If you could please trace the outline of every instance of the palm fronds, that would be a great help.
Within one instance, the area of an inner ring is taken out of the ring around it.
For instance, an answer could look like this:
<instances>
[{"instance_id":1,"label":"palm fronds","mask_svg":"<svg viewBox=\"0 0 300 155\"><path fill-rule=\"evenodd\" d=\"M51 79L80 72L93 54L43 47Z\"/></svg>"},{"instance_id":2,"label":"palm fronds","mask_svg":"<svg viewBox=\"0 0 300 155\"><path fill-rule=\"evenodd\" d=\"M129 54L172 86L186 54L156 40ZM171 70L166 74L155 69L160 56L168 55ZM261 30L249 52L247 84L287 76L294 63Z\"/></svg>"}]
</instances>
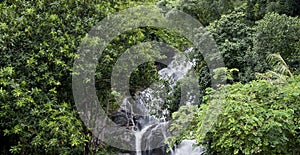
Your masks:
<instances>
[{"instance_id":1,"label":"palm fronds","mask_svg":"<svg viewBox=\"0 0 300 155\"><path fill-rule=\"evenodd\" d=\"M272 53L267 56L267 61L272 65L274 72L275 73L289 76L293 78L294 77L291 71L285 61L281 56L279 53Z\"/></svg>"}]
</instances>

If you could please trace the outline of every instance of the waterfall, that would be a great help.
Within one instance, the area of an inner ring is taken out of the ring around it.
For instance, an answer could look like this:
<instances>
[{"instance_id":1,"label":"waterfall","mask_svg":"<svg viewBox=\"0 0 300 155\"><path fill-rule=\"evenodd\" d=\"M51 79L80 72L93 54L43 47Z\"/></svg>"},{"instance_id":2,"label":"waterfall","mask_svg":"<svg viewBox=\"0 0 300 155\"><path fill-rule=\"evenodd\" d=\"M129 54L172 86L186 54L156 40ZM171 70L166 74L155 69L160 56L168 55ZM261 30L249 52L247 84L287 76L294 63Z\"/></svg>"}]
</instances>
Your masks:
<instances>
[{"instance_id":1,"label":"waterfall","mask_svg":"<svg viewBox=\"0 0 300 155\"><path fill-rule=\"evenodd\" d=\"M135 142L136 148L136 152L137 154L135 155L142 155L142 141L144 133L152 126L150 124L149 126L145 126L142 130L138 131L135 131L136 143Z\"/></svg>"},{"instance_id":2,"label":"waterfall","mask_svg":"<svg viewBox=\"0 0 300 155\"><path fill-rule=\"evenodd\" d=\"M191 140L185 140L174 150L170 147L170 153L166 153L165 148L159 150L153 151L153 144L164 146L164 143L167 136L166 129L168 122L165 115L168 115L169 111L161 108L165 101L166 96L173 92L173 89L177 81L183 78L192 68L195 64L189 61L187 57L186 57L181 54L174 56L172 60L167 67L162 69L158 72L160 79L169 81L171 89L171 91L166 94L166 90L165 86L161 83L156 83L152 85L148 88L141 92L135 97L135 101L128 100L129 97L124 99L120 107L121 111L125 111L127 122L127 127L134 131L135 137L135 146L136 150L135 155L183 155L187 154L192 155L198 155L203 153L203 148L199 147L193 148L195 141ZM133 109L131 104L137 104L138 109ZM188 49L185 53L189 52L193 49Z\"/></svg>"}]
</instances>

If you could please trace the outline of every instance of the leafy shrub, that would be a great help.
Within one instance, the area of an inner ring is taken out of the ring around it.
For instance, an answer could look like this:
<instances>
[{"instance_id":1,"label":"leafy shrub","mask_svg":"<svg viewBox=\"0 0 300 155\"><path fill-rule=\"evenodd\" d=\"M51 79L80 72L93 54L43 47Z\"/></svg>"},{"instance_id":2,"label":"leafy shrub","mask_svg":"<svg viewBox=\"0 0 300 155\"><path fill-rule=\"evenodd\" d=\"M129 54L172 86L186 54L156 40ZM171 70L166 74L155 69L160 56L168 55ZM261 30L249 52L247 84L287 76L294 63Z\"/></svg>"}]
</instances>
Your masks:
<instances>
[{"instance_id":1,"label":"leafy shrub","mask_svg":"<svg viewBox=\"0 0 300 155\"><path fill-rule=\"evenodd\" d=\"M290 79L285 83L271 82L267 80L257 80L246 84L236 83L232 85L227 85L216 91L211 89L207 93L204 99L206 104L201 105L196 112L189 111L189 125L181 136L171 139L172 143L180 141L184 138L194 138L198 140L199 144L204 145L207 150L206 154L299 154L300 138L300 115L299 111L300 99L300 75ZM170 126L182 126L179 119ZM203 134L204 129L208 131L206 134ZM215 116L221 108L220 114ZM212 125L211 127L206 125Z\"/></svg>"},{"instance_id":2,"label":"leafy shrub","mask_svg":"<svg viewBox=\"0 0 300 155\"><path fill-rule=\"evenodd\" d=\"M223 89L225 90L210 97L207 104L212 104L216 102L223 105L223 109L211 131L204 137L198 137L198 141L209 141L209 150L213 150L216 152L221 152L227 154L298 154L300 150L298 149L300 144L299 141L299 93L300 95L299 86L300 75L295 79L290 79L289 83L283 84L273 84L267 80L254 81L244 85L239 83L227 86ZM198 128L202 125L200 122Z\"/></svg>"}]
</instances>

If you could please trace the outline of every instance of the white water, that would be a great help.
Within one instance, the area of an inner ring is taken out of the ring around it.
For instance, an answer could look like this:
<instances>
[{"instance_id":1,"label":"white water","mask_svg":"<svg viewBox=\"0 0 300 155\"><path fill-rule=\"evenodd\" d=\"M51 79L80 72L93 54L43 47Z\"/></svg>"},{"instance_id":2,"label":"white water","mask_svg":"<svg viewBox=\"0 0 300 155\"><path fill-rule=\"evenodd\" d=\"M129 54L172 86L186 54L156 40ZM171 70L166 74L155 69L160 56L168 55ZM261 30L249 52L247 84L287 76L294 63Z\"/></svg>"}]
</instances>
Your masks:
<instances>
[{"instance_id":1,"label":"white water","mask_svg":"<svg viewBox=\"0 0 300 155\"><path fill-rule=\"evenodd\" d=\"M175 151L174 155L200 155L204 153L205 152L203 148L199 146L195 147L196 141L194 140L183 140L176 150Z\"/></svg>"},{"instance_id":2,"label":"white water","mask_svg":"<svg viewBox=\"0 0 300 155\"><path fill-rule=\"evenodd\" d=\"M164 84L155 84L141 92L136 97L136 101L138 104L139 110L142 111L143 116L137 120L137 123L135 123L133 116L126 115L127 117L134 125L132 128L135 134L135 141L136 155L142 155L145 149L151 150L151 136L156 136L155 133L160 132L163 136L163 141L167 137L165 129L165 125L168 123L165 118L168 113L168 109L160 109L165 102L166 95L165 88ZM169 80L171 88L173 89L177 81L183 78L193 66L195 64L187 60L187 57L180 55L175 55L173 61L171 61L167 68L161 69L158 73L162 80ZM185 140L174 150L170 149L171 151L170 155L198 155L202 154L204 149L200 147L192 148L196 141L190 140ZM129 101L125 98L121 106L121 108L127 112L135 114ZM146 143L146 148L143 148L142 143ZM185 52L190 52L191 50L190 48ZM146 136L145 135L146 133L150 133ZM172 93L172 89L169 93Z\"/></svg>"},{"instance_id":3,"label":"white water","mask_svg":"<svg viewBox=\"0 0 300 155\"><path fill-rule=\"evenodd\" d=\"M142 146L142 141L144 133L152 126L150 125L145 127L140 131L135 131L135 136L136 140L134 141L136 141L135 146L136 144L136 155L142 155L142 148L141 144Z\"/></svg>"}]
</instances>

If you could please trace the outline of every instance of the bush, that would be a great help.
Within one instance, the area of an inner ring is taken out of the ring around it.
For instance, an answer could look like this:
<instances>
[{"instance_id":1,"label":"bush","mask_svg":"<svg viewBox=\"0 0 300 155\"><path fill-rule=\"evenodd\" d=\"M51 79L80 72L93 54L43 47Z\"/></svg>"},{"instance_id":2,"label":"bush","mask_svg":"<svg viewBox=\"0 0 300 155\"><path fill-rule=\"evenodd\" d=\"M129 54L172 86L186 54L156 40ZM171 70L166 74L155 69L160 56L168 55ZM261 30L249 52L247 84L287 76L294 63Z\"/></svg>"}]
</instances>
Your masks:
<instances>
[{"instance_id":1,"label":"bush","mask_svg":"<svg viewBox=\"0 0 300 155\"><path fill-rule=\"evenodd\" d=\"M300 104L300 76L290 79L285 83L277 83L281 81L256 80L246 84L236 83L232 85L227 85L216 91L208 88L208 95L204 96L206 104L202 104L195 112L195 108L189 108L183 107L185 112L174 113L174 117L179 118L171 125L171 129L175 128L179 128L184 126L186 130L179 136L174 137L169 140L173 144L186 138L195 139L207 149L207 154L300 154L300 114L299 110ZM189 121L184 123L181 119L186 119L187 117Z\"/></svg>"}]
</instances>

